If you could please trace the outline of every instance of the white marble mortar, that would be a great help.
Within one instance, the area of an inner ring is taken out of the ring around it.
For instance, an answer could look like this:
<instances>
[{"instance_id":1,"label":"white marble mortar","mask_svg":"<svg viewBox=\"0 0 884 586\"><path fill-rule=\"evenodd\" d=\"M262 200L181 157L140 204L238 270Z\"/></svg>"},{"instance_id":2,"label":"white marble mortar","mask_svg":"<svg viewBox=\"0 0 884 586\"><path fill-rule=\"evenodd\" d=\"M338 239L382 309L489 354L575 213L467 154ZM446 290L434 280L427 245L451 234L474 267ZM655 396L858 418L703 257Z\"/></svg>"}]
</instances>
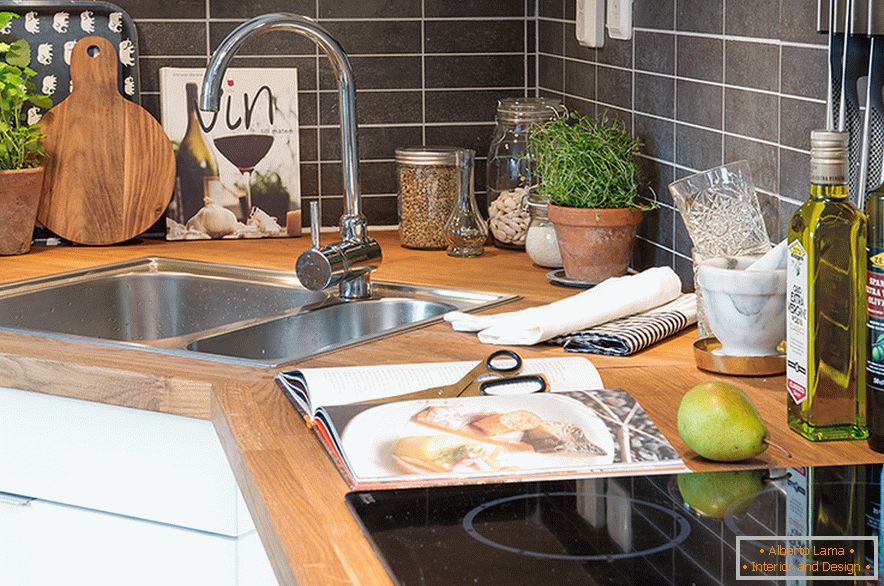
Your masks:
<instances>
[{"instance_id":1,"label":"white marble mortar","mask_svg":"<svg viewBox=\"0 0 884 586\"><path fill-rule=\"evenodd\" d=\"M765 356L777 354L777 346L785 337L786 269L749 271L743 270L758 258L757 256L745 257L722 257L709 259L700 263L698 267L698 283L702 290L705 314L712 330L722 346L718 353L735 356Z\"/></svg>"}]
</instances>

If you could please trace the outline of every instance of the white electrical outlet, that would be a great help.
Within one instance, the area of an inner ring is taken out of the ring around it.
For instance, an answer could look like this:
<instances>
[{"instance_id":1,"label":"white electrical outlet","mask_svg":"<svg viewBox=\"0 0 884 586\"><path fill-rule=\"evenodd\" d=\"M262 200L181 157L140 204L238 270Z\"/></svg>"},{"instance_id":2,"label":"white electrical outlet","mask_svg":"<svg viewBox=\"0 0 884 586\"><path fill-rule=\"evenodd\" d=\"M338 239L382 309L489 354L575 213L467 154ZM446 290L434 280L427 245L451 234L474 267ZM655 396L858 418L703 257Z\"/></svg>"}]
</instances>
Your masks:
<instances>
[{"instance_id":1,"label":"white electrical outlet","mask_svg":"<svg viewBox=\"0 0 884 586\"><path fill-rule=\"evenodd\" d=\"M612 39L627 40L632 39L632 0L607 0L607 16L606 25L608 30L608 34Z\"/></svg>"},{"instance_id":2,"label":"white electrical outlet","mask_svg":"<svg viewBox=\"0 0 884 586\"><path fill-rule=\"evenodd\" d=\"M604 26L605 0L576 0L576 36L579 44L584 46L593 47L602 47L604 44Z\"/></svg>"}]
</instances>

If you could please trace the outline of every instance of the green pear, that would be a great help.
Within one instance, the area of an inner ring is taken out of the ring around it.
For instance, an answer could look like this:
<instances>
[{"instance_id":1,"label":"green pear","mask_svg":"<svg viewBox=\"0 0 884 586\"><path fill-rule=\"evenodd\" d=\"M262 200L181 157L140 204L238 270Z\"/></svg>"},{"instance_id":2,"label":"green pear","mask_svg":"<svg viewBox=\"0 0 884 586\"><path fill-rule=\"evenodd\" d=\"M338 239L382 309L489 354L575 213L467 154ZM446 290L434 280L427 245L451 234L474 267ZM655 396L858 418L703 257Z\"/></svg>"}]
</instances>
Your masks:
<instances>
[{"instance_id":1,"label":"green pear","mask_svg":"<svg viewBox=\"0 0 884 586\"><path fill-rule=\"evenodd\" d=\"M763 452L767 447L768 429L750 398L736 386L725 382L711 381L696 385L683 396L677 415L678 434L690 448L704 458L720 462L733 462L751 458Z\"/></svg>"},{"instance_id":2,"label":"green pear","mask_svg":"<svg viewBox=\"0 0 884 586\"><path fill-rule=\"evenodd\" d=\"M729 472L711 472L680 474L677 478L677 483L683 499L697 514L713 518L722 518L728 513L735 513L744 511L759 493L765 489L766 472L762 470L745 470Z\"/></svg>"}]
</instances>

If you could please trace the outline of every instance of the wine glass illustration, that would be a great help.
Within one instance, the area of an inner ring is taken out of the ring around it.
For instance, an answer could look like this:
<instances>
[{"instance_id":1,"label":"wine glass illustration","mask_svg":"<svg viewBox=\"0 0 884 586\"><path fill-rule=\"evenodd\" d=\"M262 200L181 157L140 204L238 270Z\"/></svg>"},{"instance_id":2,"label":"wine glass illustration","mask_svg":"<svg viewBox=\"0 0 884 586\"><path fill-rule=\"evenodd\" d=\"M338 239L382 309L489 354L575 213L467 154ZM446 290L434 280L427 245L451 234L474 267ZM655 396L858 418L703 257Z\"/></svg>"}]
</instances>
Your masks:
<instances>
[{"instance_id":1,"label":"wine glass illustration","mask_svg":"<svg viewBox=\"0 0 884 586\"><path fill-rule=\"evenodd\" d=\"M251 173L262 159L267 155L274 141L274 136L270 134L238 134L214 138L214 144L223 157L237 168L242 175L245 183L245 208L243 216L246 220L251 213L253 208L251 190Z\"/></svg>"}]
</instances>

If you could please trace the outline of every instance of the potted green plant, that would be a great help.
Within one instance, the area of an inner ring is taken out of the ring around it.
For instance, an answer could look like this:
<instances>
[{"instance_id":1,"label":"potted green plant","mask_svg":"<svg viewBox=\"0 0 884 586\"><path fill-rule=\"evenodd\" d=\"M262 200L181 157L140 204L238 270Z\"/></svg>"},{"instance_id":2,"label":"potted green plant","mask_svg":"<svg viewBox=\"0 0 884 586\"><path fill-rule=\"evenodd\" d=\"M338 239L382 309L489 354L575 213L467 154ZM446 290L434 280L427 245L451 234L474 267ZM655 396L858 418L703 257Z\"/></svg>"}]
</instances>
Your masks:
<instances>
[{"instance_id":1,"label":"potted green plant","mask_svg":"<svg viewBox=\"0 0 884 586\"><path fill-rule=\"evenodd\" d=\"M0 41L0 255L25 254L30 248L42 187L44 150L40 125L29 121L28 110L33 107L48 109L53 104L48 97L39 93L31 80L37 74L31 67L31 48L23 38L9 42ZM19 15L8 12L0 12L0 29L4 28Z\"/></svg>"},{"instance_id":2,"label":"potted green plant","mask_svg":"<svg viewBox=\"0 0 884 586\"><path fill-rule=\"evenodd\" d=\"M644 210L638 201L639 173L635 158L641 145L618 120L611 123L606 119L598 121L573 113L544 123L535 128L529 139L529 146L539 181L538 192L550 198L549 217L554 225L566 275L571 279L596 283L613 276L623 275L627 270L635 240L636 230L642 219Z\"/></svg>"}]
</instances>

